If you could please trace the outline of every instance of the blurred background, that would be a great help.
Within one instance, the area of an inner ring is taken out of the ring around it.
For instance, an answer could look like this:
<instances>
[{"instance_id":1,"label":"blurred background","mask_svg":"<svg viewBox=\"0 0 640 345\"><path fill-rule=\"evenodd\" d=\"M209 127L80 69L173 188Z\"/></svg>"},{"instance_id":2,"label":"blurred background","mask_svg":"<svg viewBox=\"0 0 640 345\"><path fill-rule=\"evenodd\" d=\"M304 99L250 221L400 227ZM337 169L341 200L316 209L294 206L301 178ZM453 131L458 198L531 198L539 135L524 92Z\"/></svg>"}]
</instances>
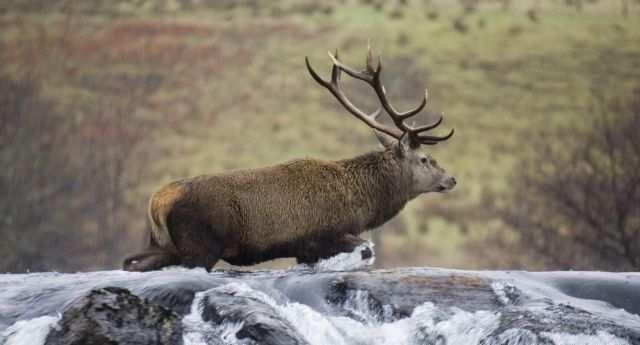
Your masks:
<instances>
[{"instance_id":1,"label":"blurred background","mask_svg":"<svg viewBox=\"0 0 640 345\"><path fill-rule=\"evenodd\" d=\"M375 240L378 267L433 266L475 269L594 269L619 271L640 269L640 0L400 0L284 1L164 0L68 1L58 0L3 1L0 10L0 272L69 271L119 268L123 257L146 246L146 206L150 194L166 182L195 175L264 166L302 157L341 159L378 148L370 129L343 110L330 94L312 81L303 63L307 55L316 69L328 77L330 66L327 50L339 49L342 60L355 67L364 67L368 39L385 64L383 79L391 99L400 110L417 105L426 87L430 92L428 110L420 122L443 113L446 119L438 134L455 127L456 135L445 143L425 149L460 181L451 194L429 194L416 199L394 220L367 235ZM347 79L345 88L358 105L372 110L377 102L370 89ZM260 267L287 267L292 260L279 260Z\"/></svg>"}]
</instances>

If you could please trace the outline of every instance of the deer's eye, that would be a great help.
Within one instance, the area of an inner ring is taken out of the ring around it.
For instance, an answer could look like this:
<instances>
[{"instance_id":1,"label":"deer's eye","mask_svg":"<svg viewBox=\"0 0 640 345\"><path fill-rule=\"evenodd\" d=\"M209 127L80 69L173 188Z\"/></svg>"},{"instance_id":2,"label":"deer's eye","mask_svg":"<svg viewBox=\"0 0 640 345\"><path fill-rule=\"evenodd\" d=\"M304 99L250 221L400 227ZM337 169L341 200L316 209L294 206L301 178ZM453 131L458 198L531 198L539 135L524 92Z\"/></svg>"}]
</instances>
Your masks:
<instances>
[{"instance_id":1,"label":"deer's eye","mask_svg":"<svg viewBox=\"0 0 640 345\"><path fill-rule=\"evenodd\" d=\"M427 164L428 160L426 157L422 157L421 159L420 157L420 162L423 164Z\"/></svg>"}]
</instances>

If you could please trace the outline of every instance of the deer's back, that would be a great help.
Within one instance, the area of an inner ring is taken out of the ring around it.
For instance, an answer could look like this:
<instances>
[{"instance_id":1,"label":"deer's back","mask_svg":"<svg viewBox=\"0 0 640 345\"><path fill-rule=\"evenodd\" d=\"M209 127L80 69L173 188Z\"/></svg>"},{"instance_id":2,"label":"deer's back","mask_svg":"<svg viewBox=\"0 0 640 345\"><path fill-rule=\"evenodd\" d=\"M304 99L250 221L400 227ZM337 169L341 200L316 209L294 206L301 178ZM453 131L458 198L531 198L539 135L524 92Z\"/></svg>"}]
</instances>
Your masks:
<instances>
[{"instance_id":1,"label":"deer's back","mask_svg":"<svg viewBox=\"0 0 640 345\"><path fill-rule=\"evenodd\" d=\"M363 202L362 197L351 177L339 163L308 159L290 162L267 168L236 171L222 174L201 176L180 181L168 186L171 189L180 189L180 193L174 193L177 197L173 201L172 207L187 216L200 217L204 216L212 231L224 242L225 250L231 253L249 249L259 251L318 236L329 236L336 233L363 231L366 223L366 207L362 207Z\"/></svg>"}]
</instances>

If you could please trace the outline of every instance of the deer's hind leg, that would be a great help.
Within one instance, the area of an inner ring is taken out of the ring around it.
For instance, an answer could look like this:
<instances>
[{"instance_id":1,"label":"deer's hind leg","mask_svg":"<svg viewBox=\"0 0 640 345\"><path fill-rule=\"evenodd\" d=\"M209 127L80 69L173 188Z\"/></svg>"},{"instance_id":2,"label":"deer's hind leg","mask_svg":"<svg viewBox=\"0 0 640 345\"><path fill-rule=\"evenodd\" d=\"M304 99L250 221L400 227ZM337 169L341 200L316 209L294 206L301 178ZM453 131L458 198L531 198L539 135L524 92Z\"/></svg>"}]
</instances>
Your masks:
<instances>
[{"instance_id":1,"label":"deer's hind leg","mask_svg":"<svg viewBox=\"0 0 640 345\"><path fill-rule=\"evenodd\" d=\"M169 232L180 257L182 265L189 268L202 267L209 271L213 268L221 256L223 247L221 241L215 237L208 224L204 221L200 220L191 213L181 215L177 214L173 214L168 217L168 226Z\"/></svg>"},{"instance_id":2,"label":"deer's hind leg","mask_svg":"<svg viewBox=\"0 0 640 345\"><path fill-rule=\"evenodd\" d=\"M174 253L164 251L157 249L159 250L151 250L141 253L132 255L124 259L122 266L125 271L135 271L142 272L158 270L164 267L180 264L180 261Z\"/></svg>"},{"instance_id":3,"label":"deer's hind leg","mask_svg":"<svg viewBox=\"0 0 640 345\"><path fill-rule=\"evenodd\" d=\"M127 271L146 271L157 270L167 266L178 265L180 261L176 253L166 248L161 248L154 239L150 232L149 235L149 243L147 249L141 253L131 255L125 258L123 262L123 269Z\"/></svg>"},{"instance_id":4,"label":"deer's hind leg","mask_svg":"<svg viewBox=\"0 0 640 345\"><path fill-rule=\"evenodd\" d=\"M157 270L164 267L179 264L180 261L176 254L159 248L153 248L141 253L132 255L126 258L123 263L123 269L127 271L146 271Z\"/></svg>"}]
</instances>

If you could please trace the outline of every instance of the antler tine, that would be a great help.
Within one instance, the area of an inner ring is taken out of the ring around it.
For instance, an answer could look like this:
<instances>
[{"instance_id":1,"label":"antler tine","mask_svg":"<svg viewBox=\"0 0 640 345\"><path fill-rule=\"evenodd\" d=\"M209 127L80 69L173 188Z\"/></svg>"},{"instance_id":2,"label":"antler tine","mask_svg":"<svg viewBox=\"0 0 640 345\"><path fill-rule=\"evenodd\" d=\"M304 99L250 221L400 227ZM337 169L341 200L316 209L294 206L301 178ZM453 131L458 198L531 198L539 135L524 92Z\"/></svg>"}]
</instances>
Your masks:
<instances>
[{"instance_id":1,"label":"antler tine","mask_svg":"<svg viewBox=\"0 0 640 345\"><path fill-rule=\"evenodd\" d=\"M333 55L330 51L328 54L332 61L334 66L345 72L352 77L366 82L371 85L372 85L375 72L372 74L367 70L361 71L357 71L345 65L338 59L337 54Z\"/></svg>"},{"instance_id":2,"label":"antler tine","mask_svg":"<svg viewBox=\"0 0 640 345\"><path fill-rule=\"evenodd\" d=\"M415 140L421 144L428 145L434 145L442 141L444 141L450 138L454 133L454 129L451 129L451 130L447 135L443 136L424 136L416 135L414 136Z\"/></svg>"},{"instance_id":3,"label":"antler tine","mask_svg":"<svg viewBox=\"0 0 640 345\"><path fill-rule=\"evenodd\" d=\"M339 102L353 115L364 122L370 127L385 133L398 139L403 135L402 131L384 125L376 121L382 110L380 107L370 115L361 110L351 103L342 90L340 82L340 73L342 69L335 63L332 68L332 73L331 82L327 82L320 77L311 66L308 57L305 57L305 61L308 71L316 82L330 91ZM330 54L334 60L338 60Z\"/></svg>"},{"instance_id":4,"label":"antler tine","mask_svg":"<svg viewBox=\"0 0 640 345\"><path fill-rule=\"evenodd\" d=\"M411 145L416 147L422 144L427 145L434 145L441 141L448 140L454 133L454 129L444 136L438 136L420 135L420 133L430 130L440 125L443 119L441 115L438 120L431 124L416 127L405 124L405 120L418 114L426 105L429 91L425 90L423 101L415 108L404 112L399 112L390 104L380 77L382 69L382 63L379 55L377 65L375 69L372 62L373 58L371 48L369 47L366 60L366 68L362 70L356 70L344 64L339 60L337 49L335 54L328 53L333 63L330 82L326 81L319 77L310 65L308 58L305 58L306 65L314 80L331 92L334 96L348 111L371 127L390 135L400 140L404 135L408 135ZM343 92L340 82L340 76L342 71L354 78L365 82L373 88L381 104L381 108L377 109L374 113L367 114L353 105ZM389 114L396 128L389 127L378 122L377 118L383 109Z\"/></svg>"},{"instance_id":5,"label":"antler tine","mask_svg":"<svg viewBox=\"0 0 640 345\"><path fill-rule=\"evenodd\" d=\"M381 58L379 55L377 65L374 69L371 62L372 58L371 49L368 50L366 68L364 71L358 71L343 64L337 57L329 53L329 55L335 66L337 66L343 71L352 77L363 81L370 85L374 90L380 101L383 108L391 117L395 125L404 131L411 129L405 125L403 121L417 114L426 106L427 100L427 95L426 93L421 103L415 108L405 112L399 112L392 106L387 97L385 89L381 82L380 74L381 76L382 66Z\"/></svg>"},{"instance_id":6,"label":"antler tine","mask_svg":"<svg viewBox=\"0 0 640 345\"><path fill-rule=\"evenodd\" d=\"M308 57L305 57L305 60L306 66L313 79L319 84L326 88L330 89L330 84L321 78L315 71L311 66Z\"/></svg>"},{"instance_id":7,"label":"antler tine","mask_svg":"<svg viewBox=\"0 0 640 345\"><path fill-rule=\"evenodd\" d=\"M408 130L410 128L405 125L403 121L419 113L426 106L427 100L427 95L426 91L421 103L415 108L404 112L399 112L392 106L387 97L386 91L381 81L382 62L380 56L378 56L378 63L373 75L372 83L370 84L374 89L384 109L391 117L394 122L404 130Z\"/></svg>"},{"instance_id":8,"label":"antler tine","mask_svg":"<svg viewBox=\"0 0 640 345\"><path fill-rule=\"evenodd\" d=\"M331 77L331 83L335 84L339 86L339 82L341 73L341 71L335 64L332 66ZM336 49L335 55L337 60L338 53L338 50Z\"/></svg>"},{"instance_id":9,"label":"antler tine","mask_svg":"<svg viewBox=\"0 0 640 345\"><path fill-rule=\"evenodd\" d=\"M433 129L434 128L435 128L441 124L443 120L443 116L441 114L438 119L434 123L417 127L412 127L411 132L412 132L416 134Z\"/></svg>"}]
</instances>

